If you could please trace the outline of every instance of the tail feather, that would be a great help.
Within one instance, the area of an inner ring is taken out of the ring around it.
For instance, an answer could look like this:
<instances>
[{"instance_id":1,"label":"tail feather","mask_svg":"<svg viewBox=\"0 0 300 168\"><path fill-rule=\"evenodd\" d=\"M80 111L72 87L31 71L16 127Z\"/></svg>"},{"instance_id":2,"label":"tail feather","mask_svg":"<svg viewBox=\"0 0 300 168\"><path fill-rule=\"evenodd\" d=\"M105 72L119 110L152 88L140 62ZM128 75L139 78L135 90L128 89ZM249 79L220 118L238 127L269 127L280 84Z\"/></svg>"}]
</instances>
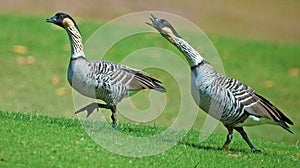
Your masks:
<instances>
[{"instance_id":1,"label":"tail feather","mask_svg":"<svg viewBox=\"0 0 300 168\"><path fill-rule=\"evenodd\" d=\"M294 133L288 129L290 128L287 124L287 123L291 125L293 125L293 122L287 117L276 107L269 101L263 97L257 94L254 94L260 98L260 100L264 106L265 106L270 110L268 110L271 115L276 122L283 128L291 133ZM279 120L275 120L275 118L279 118Z\"/></svg>"},{"instance_id":2,"label":"tail feather","mask_svg":"<svg viewBox=\"0 0 300 168\"><path fill-rule=\"evenodd\" d=\"M143 88L144 89L153 89L157 91L162 92L162 93L166 91L166 89L161 85L161 81L160 81L156 79L141 73L136 73L133 79L134 80L136 80Z\"/></svg>"},{"instance_id":3,"label":"tail feather","mask_svg":"<svg viewBox=\"0 0 300 168\"><path fill-rule=\"evenodd\" d=\"M287 122L288 124L293 125L293 122L282 113L278 108L273 105L272 104L272 103L263 97L257 94L254 94L259 97L262 102L270 108L272 109L272 111L276 112L276 113L283 122Z\"/></svg>"},{"instance_id":4,"label":"tail feather","mask_svg":"<svg viewBox=\"0 0 300 168\"><path fill-rule=\"evenodd\" d=\"M133 75L133 77L129 83L129 88L132 90L152 89L163 93L167 91L166 90L161 84L161 81L158 80L149 76L143 72L141 71L130 69L122 69L128 72Z\"/></svg>"}]
</instances>

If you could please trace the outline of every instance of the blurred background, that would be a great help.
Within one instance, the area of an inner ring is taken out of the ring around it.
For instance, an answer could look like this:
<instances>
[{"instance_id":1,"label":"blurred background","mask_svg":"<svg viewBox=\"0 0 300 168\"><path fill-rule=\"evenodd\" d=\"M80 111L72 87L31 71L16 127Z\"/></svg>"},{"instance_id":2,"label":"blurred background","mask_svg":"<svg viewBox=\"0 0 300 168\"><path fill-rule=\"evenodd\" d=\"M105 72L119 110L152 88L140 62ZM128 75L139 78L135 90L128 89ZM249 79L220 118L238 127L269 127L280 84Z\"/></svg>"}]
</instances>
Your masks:
<instances>
[{"instance_id":1,"label":"blurred background","mask_svg":"<svg viewBox=\"0 0 300 168\"><path fill-rule=\"evenodd\" d=\"M195 1L189 0L182 1L178 0L167 0L163 1L155 0L150 3L147 3L141 0L115 0L111 1L99 0L88 0L75 2L71 0L53 0L49 1L35 0L17 0L5 1L1 0L1 4L0 9L2 13L26 14L39 15L44 15L53 14L58 11L64 11L76 16L103 21L108 21L112 19L132 12L145 11L161 11L173 13L188 19L196 24L207 33L232 35L260 39L271 39L281 41L300 41L300 10L300 2L293 0L254 0L250 1L228 0L221 1L217 0L208 1L204 0Z\"/></svg>"},{"instance_id":2,"label":"blurred background","mask_svg":"<svg viewBox=\"0 0 300 168\"><path fill-rule=\"evenodd\" d=\"M0 42L0 109L7 111L17 111L33 113L40 113L48 115L75 118L71 89L66 79L66 72L70 53L68 37L65 33L56 27L46 23L45 19L53 15L58 11L63 11L69 13L78 21L84 40L103 24L117 17L134 12L145 11L160 11L172 13L183 17L193 22L205 32L212 41L222 58L226 74L247 84L280 107L296 124L292 129L296 134L292 135L279 128L275 135L264 136L264 139L278 141L283 139L287 142L294 143L299 142L300 129L299 125L300 119L299 111L300 105L300 94L298 90L299 83L300 51L300 1L294 0L254 0L250 1L230 0L219 1L215 0L209 1L201 0L197 1L187 0L183 1L175 0L169 0L161 1L155 0L150 3L140 0L115 0L111 1L97 0L74 1L68 0L53 0L49 1L39 0L12 0L8 1L0 0L0 19L1 23ZM260 130L249 128L251 136L261 138L264 132L273 130L273 126L262 126ZM166 41L162 44L162 38L158 37L159 41L157 45L168 45ZM122 51L113 50L112 54L119 52L122 55ZM205 114L199 114L201 118Z\"/></svg>"}]
</instances>

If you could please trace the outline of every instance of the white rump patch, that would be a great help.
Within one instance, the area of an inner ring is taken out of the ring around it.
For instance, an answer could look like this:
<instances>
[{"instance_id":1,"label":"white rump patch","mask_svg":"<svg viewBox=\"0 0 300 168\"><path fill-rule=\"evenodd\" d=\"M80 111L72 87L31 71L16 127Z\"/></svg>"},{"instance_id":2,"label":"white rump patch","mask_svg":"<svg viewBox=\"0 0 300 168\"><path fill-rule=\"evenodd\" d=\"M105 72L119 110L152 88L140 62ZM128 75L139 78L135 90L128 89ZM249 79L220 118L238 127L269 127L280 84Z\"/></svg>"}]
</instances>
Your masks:
<instances>
[{"instance_id":1,"label":"white rump patch","mask_svg":"<svg viewBox=\"0 0 300 168\"><path fill-rule=\"evenodd\" d=\"M277 123L269 119L262 117L261 118L251 115L242 123L239 123L235 125L235 127L250 126L260 125L265 124L275 124Z\"/></svg>"}]
</instances>

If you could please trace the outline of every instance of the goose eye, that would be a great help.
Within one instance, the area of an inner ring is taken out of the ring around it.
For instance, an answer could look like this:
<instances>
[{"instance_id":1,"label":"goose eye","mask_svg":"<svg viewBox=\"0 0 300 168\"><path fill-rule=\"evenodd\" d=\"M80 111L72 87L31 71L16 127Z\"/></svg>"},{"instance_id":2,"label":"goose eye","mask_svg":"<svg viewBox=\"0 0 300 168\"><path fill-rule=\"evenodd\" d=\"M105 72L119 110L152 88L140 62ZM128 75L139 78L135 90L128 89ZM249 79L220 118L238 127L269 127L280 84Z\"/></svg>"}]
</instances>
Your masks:
<instances>
[{"instance_id":1,"label":"goose eye","mask_svg":"<svg viewBox=\"0 0 300 168\"><path fill-rule=\"evenodd\" d=\"M59 20L63 20L63 15L59 15L58 18Z\"/></svg>"}]
</instances>

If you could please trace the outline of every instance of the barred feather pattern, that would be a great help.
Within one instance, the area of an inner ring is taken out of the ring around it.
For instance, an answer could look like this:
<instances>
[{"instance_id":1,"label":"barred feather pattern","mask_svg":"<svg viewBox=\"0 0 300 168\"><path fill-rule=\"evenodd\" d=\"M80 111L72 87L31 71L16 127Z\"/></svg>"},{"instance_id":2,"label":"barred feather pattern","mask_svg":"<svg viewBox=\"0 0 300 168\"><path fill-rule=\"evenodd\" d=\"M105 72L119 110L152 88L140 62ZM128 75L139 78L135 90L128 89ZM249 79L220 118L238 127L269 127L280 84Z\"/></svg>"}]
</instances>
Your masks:
<instances>
[{"instance_id":1,"label":"barred feather pattern","mask_svg":"<svg viewBox=\"0 0 300 168\"><path fill-rule=\"evenodd\" d=\"M258 122L252 125L261 124L278 124L290 132L289 127L286 123L293 124L293 122L289 119L277 108L270 102L258 94L248 86L232 78L217 73L211 65L195 50L186 41L179 37L173 36L173 40L170 40L185 56L189 63L192 69L192 92L194 99L199 106L202 109L213 117L221 121L224 125L232 127L249 126L245 122L249 116L268 119L263 122Z\"/></svg>"},{"instance_id":2,"label":"barred feather pattern","mask_svg":"<svg viewBox=\"0 0 300 168\"><path fill-rule=\"evenodd\" d=\"M204 59L197 51L184 40L180 38L174 38L173 40L172 38L172 43L186 56L187 56L188 59L187 59L190 65L193 66L194 66L203 61Z\"/></svg>"},{"instance_id":3,"label":"barred feather pattern","mask_svg":"<svg viewBox=\"0 0 300 168\"><path fill-rule=\"evenodd\" d=\"M113 128L118 128L117 119L117 103L121 101L124 97L143 89L153 89L160 92L165 92L165 88L161 84L161 82L149 76L144 72L127 67L123 65L110 62L100 61L88 61L85 56L81 34L73 18L67 14L59 12L54 15L53 17L46 19L47 22L52 23L65 29L69 37L71 48L71 58L69 63L67 76L69 84L77 91L83 95L95 99L101 99L106 103L101 103L93 102L81 108L74 113L77 114L87 110L87 118L96 110L101 108L108 109L112 112L111 116Z\"/></svg>"},{"instance_id":4,"label":"barred feather pattern","mask_svg":"<svg viewBox=\"0 0 300 168\"><path fill-rule=\"evenodd\" d=\"M171 24L166 20L157 18L152 13L150 19L152 23L146 23L158 30L162 36L168 40L180 50L186 58L189 63L191 68L192 78L191 85L192 95L195 101L201 109L216 119L222 122L227 129L228 133L226 140L222 148L227 150L233 137L233 130L238 131L251 149L252 152L260 152L250 141L246 132L244 131L243 126L250 126L262 124L278 124L286 130L292 133L287 124L293 125L293 122L289 119L277 108L270 102L258 94L248 86L236 80L217 73L213 67L190 45L186 41L181 38Z\"/></svg>"},{"instance_id":5,"label":"barred feather pattern","mask_svg":"<svg viewBox=\"0 0 300 168\"><path fill-rule=\"evenodd\" d=\"M215 118L228 125L232 125L233 126L237 123L243 122L249 115L246 113L242 112L242 105L235 96L236 93L238 97L238 90L248 89L248 87L242 84L235 80L222 75L218 74L210 64L206 62L204 62L204 58L191 46L184 40L178 37L171 40L177 48L184 54L189 62L191 67L197 67L194 69L192 69L192 85L192 92L194 99L202 109ZM241 96L240 102L243 101ZM200 64L200 66L195 66Z\"/></svg>"},{"instance_id":6,"label":"barred feather pattern","mask_svg":"<svg viewBox=\"0 0 300 168\"><path fill-rule=\"evenodd\" d=\"M192 70L192 92L194 99L199 106L202 109L213 117L221 121L224 125L232 127L243 126L244 121L251 115L260 118L262 117L268 119L268 124L278 124L290 132L289 127L286 123L293 124L293 122L286 117L281 111L264 98L256 93L253 89L246 85L232 78L225 76L221 75L215 71L213 67L207 63L203 63L203 64L199 66Z\"/></svg>"},{"instance_id":7,"label":"barred feather pattern","mask_svg":"<svg viewBox=\"0 0 300 168\"><path fill-rule=\"evenodd\" d=\"M227 125L234 126L238 123L243 123L244 121L249 115L244 109L244 107L252 105L247 102L251 97L251 93L255 92L250 88L234 79L224 76L220 76L211 84L216 88L222 88L220 92L224 92L222 93L215 93L221 97L222 97L222 101L218 102L224 107L220 120Z\"/></svg>"},{"instance_id":8,"label":"barred feather pattern","mask_svg":"<svg viewBox=\"0 0 300 168\"><path fill-rule=\"evenodd\" d=\"M160 92L165 92L165 88L160 85L161 82L149 76L144 72L137 70L133 69L123 65L110 62L100 61L94 61L92 62L88 61L84 54L83 49L82 39L79 31L76 25L66 28L71 42L71 58L68 69L68 80L71 86L80 93L88 97L103 100L110 107L116 106L123 98L129 96L129 91L138 91L144 89L152 89L156 90Z\"/></svg>"},{"instance_id":9,"label":"barred feather pattern","mask_svg":"<svg viewBox=\"0 0 300 168\"><path fill-rule=\"evenodd\" d=\"M66 30L69 35L69 38L71 42L70 44L71 46L71 51L72 57L83 56L84 56L83 47L83 45L81 35L79 31L76 26L69 26L71 27L67 27Z\"/></svg>"},{"instance_id":10,"label":"barred feather pattern","mask_svg":"<svg viewBox=\"0 0 300 168\"><path fill-rule=\"evenodd\" d=\"M136 91L144 89L153 89L162 92L166 90L161 86L159 81L151 77L147 76L143 71L135 70L123 65L110 62L98 61L92 62L88 62L86 58L82 57L73 61L71 61L68 72L68 79L72 87L84 95L93 98L100 99L104 101L111 106L115 105L125 97L129 96L129 91Z\"/></svg>"}]
</instances>

